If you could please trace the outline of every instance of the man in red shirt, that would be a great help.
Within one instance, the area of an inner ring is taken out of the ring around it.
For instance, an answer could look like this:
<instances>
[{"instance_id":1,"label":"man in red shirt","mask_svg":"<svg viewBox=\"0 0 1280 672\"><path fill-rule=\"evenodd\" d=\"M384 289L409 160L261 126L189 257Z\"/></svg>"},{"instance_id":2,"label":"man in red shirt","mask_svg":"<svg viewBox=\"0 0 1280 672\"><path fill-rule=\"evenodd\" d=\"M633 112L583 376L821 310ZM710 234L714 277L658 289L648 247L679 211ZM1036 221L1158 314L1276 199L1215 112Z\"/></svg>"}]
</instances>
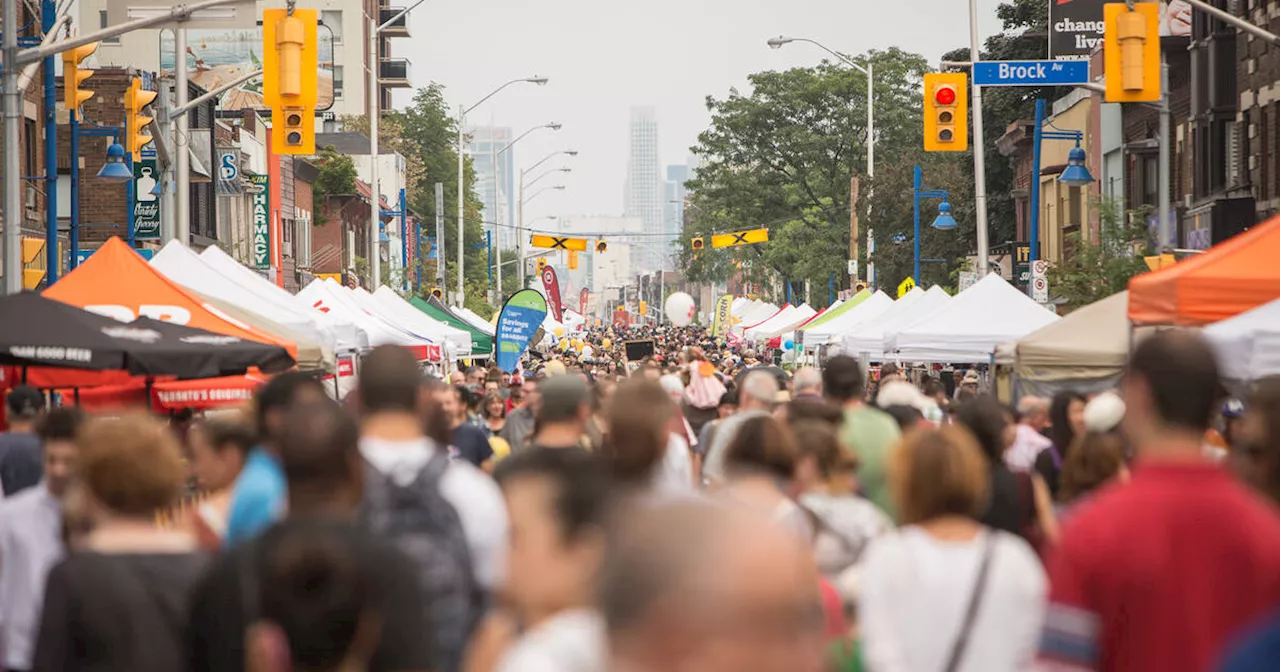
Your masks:
<instances>
[{"instance_id":1,"label":"man in red shirt","mask_svg":"<svg viewBox=\"0 0 1280 672\"><path fill-rule=\"evenodd\" d=\"M1127 407L1123 428L1140 455L1129 485L1114 485L1081 506L1062 532L1062 543L1050 559L1051 604L1040 649L1045 669L1120 672L1200 672L1214 667L1224 647L1239 630L1280 603L1280 518L1270 506L1204 457L1201 443L1217 402L1218 369L1212 352L1198 334L1167 332L1147 338L1132 354L1122 387Z\"/></svg>"}]
</instances>

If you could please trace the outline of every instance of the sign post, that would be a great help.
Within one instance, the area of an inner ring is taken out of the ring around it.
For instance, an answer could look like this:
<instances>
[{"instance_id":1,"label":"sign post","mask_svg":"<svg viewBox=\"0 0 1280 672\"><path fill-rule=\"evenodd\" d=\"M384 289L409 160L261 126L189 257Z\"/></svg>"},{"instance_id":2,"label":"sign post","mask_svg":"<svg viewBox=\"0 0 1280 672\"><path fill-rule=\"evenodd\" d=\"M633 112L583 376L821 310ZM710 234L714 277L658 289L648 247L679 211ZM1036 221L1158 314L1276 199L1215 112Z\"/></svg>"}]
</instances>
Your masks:
<instances>
[{"instance_id":1,"label":"sign post","mask_svg":"<svg viewBox=\"0 0 1280 672\"><path fill-rule=\"evenodd\" d=\"M1049 297L1047 279L1047 262L1043 260L1037 260L1031 263L1032 299L1043 305L1048 303Z\"/></svg>"}]
</instances>

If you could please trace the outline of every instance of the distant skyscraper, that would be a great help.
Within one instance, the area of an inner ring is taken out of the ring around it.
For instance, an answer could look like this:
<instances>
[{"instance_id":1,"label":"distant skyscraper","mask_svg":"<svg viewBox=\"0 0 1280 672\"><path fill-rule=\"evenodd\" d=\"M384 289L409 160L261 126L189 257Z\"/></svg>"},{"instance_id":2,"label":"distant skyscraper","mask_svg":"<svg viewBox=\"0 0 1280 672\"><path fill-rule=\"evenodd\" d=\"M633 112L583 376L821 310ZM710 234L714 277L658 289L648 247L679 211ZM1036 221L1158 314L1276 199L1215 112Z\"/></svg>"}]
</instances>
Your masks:
<instances>
[{"instance_id":1,"label":"distant skyscraper","mask_svg":"<svg viewBox=\"0 0 1280 672\"><path fill-rule=\"evenodd\" d=\"M633 265L637 271L650 272L665 265L670 266L660 235L664 230L662 199L663 191L659 166L658 129L655 111L653 107L633 107L631 111L630 128L630 155L627 174L625 214L630 217L639 217L643 223L643 232L647 234L645 244L633 247Z\"/></svg>"},{"instance_id":2,"label":"distant skyscraper","mask_svg":"<svg viewBox=\"0 0 1280 672\"><path fill-rule=\"evenodd\" d=\"M484 204L482 216L485 231L494 231L494 244L504 249L514 249L516 244L516 218L514 204L514 148L501 153L497 158L496 172L493 163L493 154L502 151L511 141L513 136L510 128L481 126L470 129L471 141L469 147L477 182L476 189ZM493 221L502 225L495 228Z\"/></svg>"},{"instance_id":3,"label":"distant skyscraper","mask_svg":"<svg viewBox=\"0 0 1280 672\"><path fill-rule=\"evenodd\" d=\"M666 170L666 181L664 185L664 231L667 235L662 238L664 245L668 247L670 252L674 252L673 244L678 240L683 228L685 205L685 200L688 194L685 184L691 177L691 168L687 165L667 165ZM669 266L667 270L675 270Z\"/></svg>"}]
</instances>

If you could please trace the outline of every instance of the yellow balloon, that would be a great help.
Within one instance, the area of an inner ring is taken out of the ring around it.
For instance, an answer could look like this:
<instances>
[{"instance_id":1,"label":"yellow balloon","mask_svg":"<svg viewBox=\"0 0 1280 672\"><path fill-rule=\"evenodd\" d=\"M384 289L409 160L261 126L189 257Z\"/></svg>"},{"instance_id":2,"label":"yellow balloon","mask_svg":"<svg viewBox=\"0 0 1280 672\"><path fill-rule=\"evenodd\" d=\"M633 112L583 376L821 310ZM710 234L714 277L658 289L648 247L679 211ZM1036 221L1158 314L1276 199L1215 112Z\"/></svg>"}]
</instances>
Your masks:
<instances>
[{"instance_id":1,"label":"yellow balloon","mask_svg":"<svg viewBox=\"0 0 1280 672\"><path fill-rule=\"evenodd\" d=\"M575 349L579 352L582 352L585 346L584 342L580 340L576 340L574 344Z\"/></svg>"},{"instance_id":2,"label":"yellow balloon","mask_svg":"<svg viewBox=\"0 0 1280 672\"><path fill-rule=\"evenodd\" d=\"M610 339L608 338L604 338L601 343L602 347L606 349L610 348L612 344Z\"/></svg>"},{"instance_id":3,"label":"yellow balloon","mask_svg":"<svg viewBox=\"0 0 1280 672\"><path fill-rule=\"evenodd\" d=\"M569 347L569 341L566 339L562 339L559 344L562 351L566 351Z\"/></svg>"},{"instance_id":4,"label":"yellow balloon","mask_svg":"<svg viewBox=\"0 0 1280 672\"><path fill-rule=\"evenodd\" d=\"M554 330L554 335L558 337L563 336L564 332L564 328L561 326L557 326Z\"/></svg>"}]
</instances>

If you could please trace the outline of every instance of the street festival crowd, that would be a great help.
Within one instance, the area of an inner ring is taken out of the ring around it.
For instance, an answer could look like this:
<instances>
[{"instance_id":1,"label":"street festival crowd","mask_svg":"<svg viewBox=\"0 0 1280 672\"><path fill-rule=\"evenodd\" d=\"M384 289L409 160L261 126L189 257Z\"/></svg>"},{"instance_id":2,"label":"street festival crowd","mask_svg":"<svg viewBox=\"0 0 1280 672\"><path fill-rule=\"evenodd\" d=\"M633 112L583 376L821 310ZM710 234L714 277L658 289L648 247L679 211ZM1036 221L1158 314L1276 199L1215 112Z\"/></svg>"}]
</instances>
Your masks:
<instances>
[{"instance_id":1,"label":"street festival crowd","mask_svg":"<svg viewBox=\"0 0 1280 672\"><path fill-rule=\"evenodd\" d=\"M1280 669L1280 381L1265 380L1237 399L1221 386L1213 352L1196 333L1162 332L1136 345L1118 390L999 402L979 369L872 367L844 355L798 368L710 336L704 328L617 328L581 331L571 347L529 354L514 375L476 365L440 377L424 374L408 350L383 345L362 357L355 391L336 401L314 377L287 371L266 382L249 408L164 420L142 414L84 415L72 406L48 407L41 391L17 386L6 397L8 429L0 438L0 664L7 670L582 672L999 672L1008 670L1247 671ZM636 341L653 345L639 356L626 356Z\"/></svg>"}]
</instances>

